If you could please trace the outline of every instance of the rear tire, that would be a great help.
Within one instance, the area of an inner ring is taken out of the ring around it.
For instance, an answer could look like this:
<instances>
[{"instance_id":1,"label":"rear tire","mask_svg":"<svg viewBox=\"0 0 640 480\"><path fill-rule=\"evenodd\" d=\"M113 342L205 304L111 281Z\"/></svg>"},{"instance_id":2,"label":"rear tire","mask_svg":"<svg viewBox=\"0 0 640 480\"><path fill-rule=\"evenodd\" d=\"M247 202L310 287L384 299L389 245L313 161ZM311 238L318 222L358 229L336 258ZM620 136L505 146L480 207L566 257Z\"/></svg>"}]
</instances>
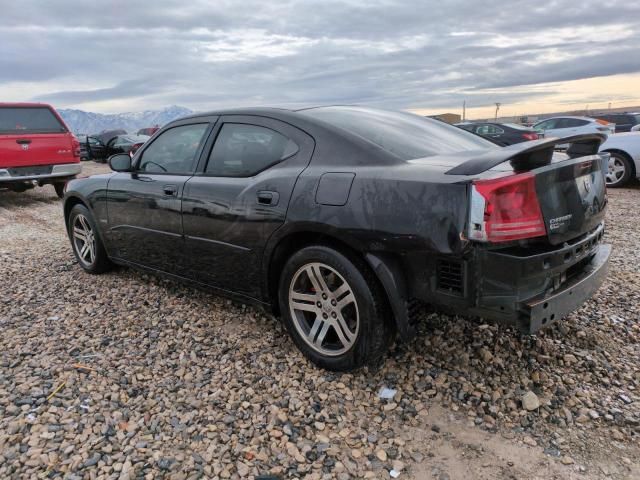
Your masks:
<instances>
[{"instance_id":1,"label":"rear tire","mask_svg":"<svg viewBox=\"0 0 640 480\"><path fill-rule=\"evenodd\" d=\"M296 345L306 357L321 368L336 371L349 371L368 365L375 365L380 362L394 338L394 333L385 296L372 273L360 259L350 258L331 248L323 246L309 246L293 254L286 264L280 277L278 297L284 323Z\"/></svg>"},{"instance_id":2,"label":"rear tire","mask_svg":"<svg viewBox=\"0 0 640 480\"><path fill-rule=\"evenodd\" d=\"M64 189L66 184L64 183L54 183L53 185L57 196L60 198L63 198L64 196Z\"/></svg>"},{"instance_id":3,"label":"rear tire","mask_svg":"<svg viewBox=\"0 0 640 480\"><path fill-rule=\"evenodd\" d=\"M98 232L96 224L90 211L83 204L77 204L72 208L68 217L67 228L73 251L80 266L87 272L93 274L101 274L111 269L113 265L109 259Z\"/></svg>"},{"instance_id":4,"label":"rear tire","mask_svg":"<svg viewBox=\"0 0 640 480\"><path fill-rule=\"evenodd\" d=\"M624 154L616 152L606 152L610 154L609 167L608 172L606 172L606 184L608 188L617 188L622 187L628 183L632 175L632 165L630 159Z\"/></svg>"}]
</instances>

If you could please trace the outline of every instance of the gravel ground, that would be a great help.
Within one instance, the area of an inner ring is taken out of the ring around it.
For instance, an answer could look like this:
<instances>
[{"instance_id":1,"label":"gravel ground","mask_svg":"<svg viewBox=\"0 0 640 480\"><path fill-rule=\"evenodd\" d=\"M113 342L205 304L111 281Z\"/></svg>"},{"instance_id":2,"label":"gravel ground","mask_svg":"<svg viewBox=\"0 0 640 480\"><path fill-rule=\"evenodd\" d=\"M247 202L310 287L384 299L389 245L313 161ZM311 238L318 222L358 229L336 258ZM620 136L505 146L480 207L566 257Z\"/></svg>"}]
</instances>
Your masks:
<instances>
[{"instance_id":1,"label":"gravel ground","mask_svg":"<svg viewBox=\"0 0 640 480\"><path fill-rule=\"evenodd\" d=\"M316 369L299 354L277 321L261 312L199 291L124 268L101 276L88 276L77 267L64 232L60 203L50 186L22 194L0 192L0 257L2 294L0 305L0 478L252 478L269 472L284 478L389 478L393 468L406 479L507 478L640 478L640 272L640 224L637 211L640 188L611 191L606 239L615 246L609 280L592 300L561 323L536 336L528 337L476 320L426 313L415 342L393 349L382 369L339 375ZM377 394L383 386L398 390L390 400L381 400ZM87 163L86 171L104 171L106 166Z\"/></svg>"}]
</instances>

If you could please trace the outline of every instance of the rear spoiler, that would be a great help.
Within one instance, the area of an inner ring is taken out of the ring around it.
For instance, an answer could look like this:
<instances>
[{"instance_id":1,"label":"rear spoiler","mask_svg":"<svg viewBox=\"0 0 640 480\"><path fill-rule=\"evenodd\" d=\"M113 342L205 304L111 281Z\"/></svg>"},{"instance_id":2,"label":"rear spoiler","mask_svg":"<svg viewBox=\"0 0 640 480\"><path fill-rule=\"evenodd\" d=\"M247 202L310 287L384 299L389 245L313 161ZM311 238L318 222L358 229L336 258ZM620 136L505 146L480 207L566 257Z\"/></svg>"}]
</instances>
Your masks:
<instances>
[{"instance_id":1,"label":"rear spoiler","mask_svg":"<svg viewBox=\"0 0 640 480\"><path fill-rule=\"evenodd\" d=\"M493 149L484 154L462 163L447 171L447 175L474 175L479 174L505 162L509 160L515 170L520 171L533 169L550 163L556 146L570 144L566 152L570 158L574 158L597 154L600 146L607 139L605 134L583 134L558 138L552 137L520 143L497 149Z\"/></svg>"}]
</instances>

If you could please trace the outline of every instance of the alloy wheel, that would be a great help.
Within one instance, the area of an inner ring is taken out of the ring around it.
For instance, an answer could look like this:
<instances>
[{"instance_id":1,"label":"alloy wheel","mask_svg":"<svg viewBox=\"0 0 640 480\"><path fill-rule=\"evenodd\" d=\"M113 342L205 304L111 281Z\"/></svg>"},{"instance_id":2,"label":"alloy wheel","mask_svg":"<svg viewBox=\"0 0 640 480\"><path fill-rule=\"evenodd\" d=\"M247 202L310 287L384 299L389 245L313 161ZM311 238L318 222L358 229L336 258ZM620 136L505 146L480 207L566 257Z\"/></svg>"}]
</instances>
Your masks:
<instances>
[{"instance_id":1,"label":"alloy wheel","mask_svg":"<svg viewBox=\"0 0 640 480\"><path fill-rule=\"evenodd\" d=\"M611 155L608 164L608 170L605 177L607 185L614 185L618 183L624 176L626 171L626 167L623 161L618 157Z\"/></svg>"},{"instance_id":2,"label":"alloy wheel","mask_svg":"<svg viewBox=\"0 0 640 480\"><path fill-rule=\"evenodd\" d=\"M74 219L72 227L73 231L72 231L74 247L80 260L87 265L91 265L94 263L96 255L96 242L95 235L87 218L83 214L78 214Z\"/></svg>"},{"instance_id":3,"label":"alloy wheel","mask_svg":"<svg viewBox=\"0 0 640 480\"><path fill-rule=\"evenodd\" d=\"M353 290L344 278L333 268L323 263L314 262L302 266L295 274L291 280L288 297L291 316L294 325L303 340L315 351L325 356L338 356L348 351L355 343L358 336L360 321L358 307Z\"/></svg>"}]
</instances>

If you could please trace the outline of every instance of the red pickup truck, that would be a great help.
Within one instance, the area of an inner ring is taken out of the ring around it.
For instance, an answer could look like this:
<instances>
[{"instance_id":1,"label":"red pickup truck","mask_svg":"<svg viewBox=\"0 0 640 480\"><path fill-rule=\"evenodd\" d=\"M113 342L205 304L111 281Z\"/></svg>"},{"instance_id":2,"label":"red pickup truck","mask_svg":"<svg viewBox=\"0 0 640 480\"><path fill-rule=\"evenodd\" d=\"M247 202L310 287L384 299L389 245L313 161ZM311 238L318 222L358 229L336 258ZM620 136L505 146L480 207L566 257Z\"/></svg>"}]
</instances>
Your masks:
<instances>
[{"instance_id":1,"label":"red pickup truck","mask_svg":"<svg viewBox=\"0 0 640 480\"><path fill-rule=\"evenodd\" d=\"M80 157L80 145L78 141L52 106L40 103L0 103L0 188L21 192L39 185L52 184L59 197L63 196L65 183L81 172Z\"/></svg>"}]
</instances>

